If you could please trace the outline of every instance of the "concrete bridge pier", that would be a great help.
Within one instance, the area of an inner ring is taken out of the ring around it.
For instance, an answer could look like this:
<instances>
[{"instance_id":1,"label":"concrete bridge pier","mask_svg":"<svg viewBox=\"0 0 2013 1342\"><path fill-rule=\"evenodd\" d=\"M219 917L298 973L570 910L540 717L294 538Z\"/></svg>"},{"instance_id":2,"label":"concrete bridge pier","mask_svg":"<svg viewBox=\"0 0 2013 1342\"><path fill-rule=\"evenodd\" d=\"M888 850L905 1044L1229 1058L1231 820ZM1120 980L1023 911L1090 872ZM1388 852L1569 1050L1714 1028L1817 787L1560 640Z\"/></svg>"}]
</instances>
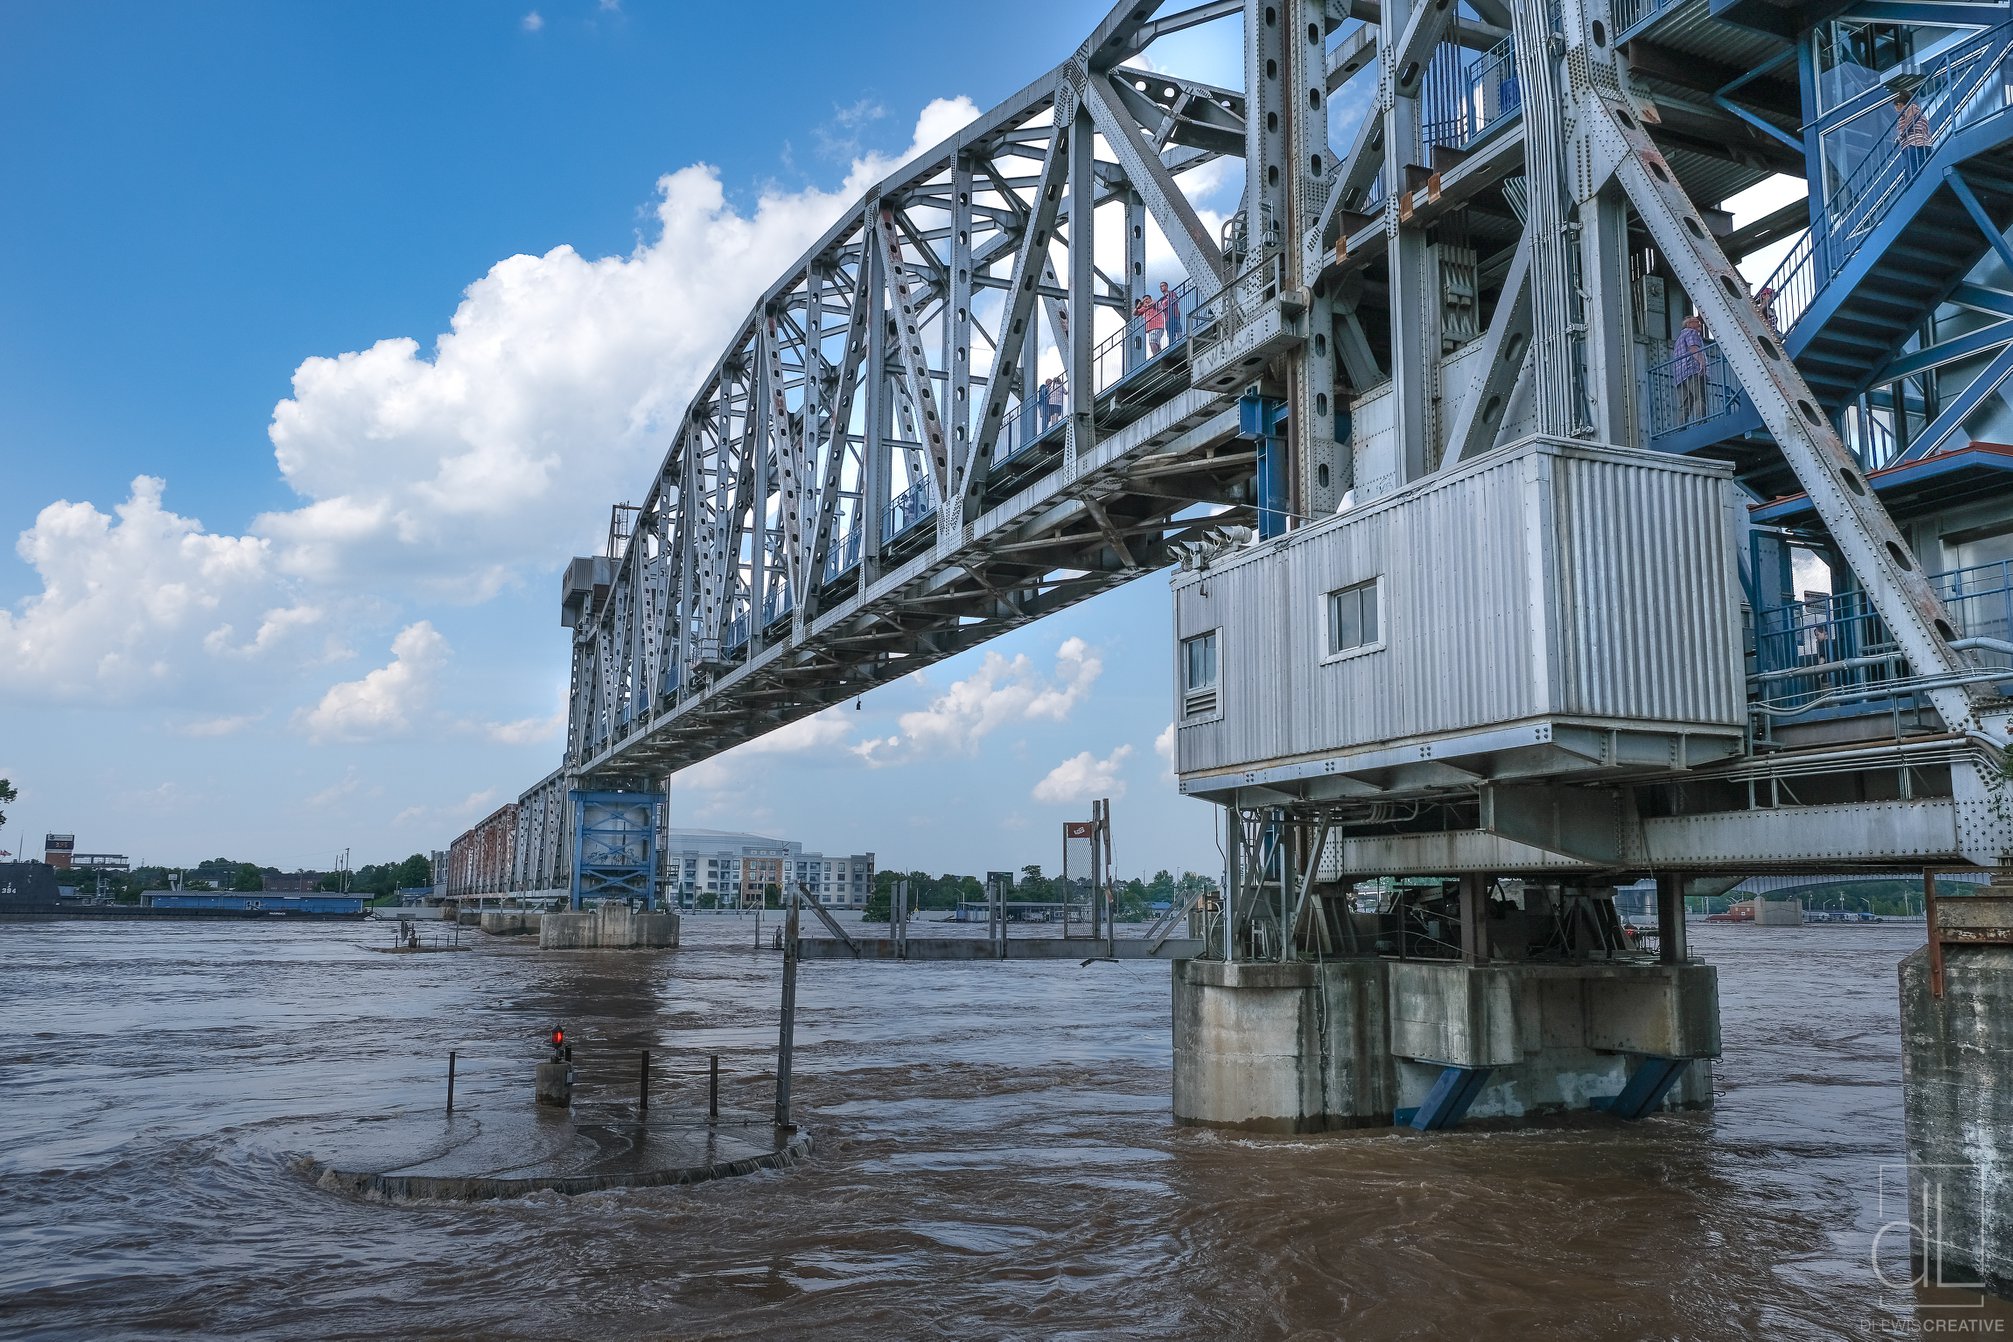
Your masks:
<instances>
[{"instance_id":1,"label":"concrete bridge pier","mask_svg":"<svg viewBox=\"0 0 2013 1342\"><path fill-rule=\"evenodd\" d=\"M2002 872L1988 892L1974 896L1930 898L1929 945L1907 957L1899 966L1906 1140L1909 1161L1902 1205L1902 1181L1883 1170L1880 1212L1887 1227L1905 1219L1912 1261L1907 1272L1884 1251L1880 1254L1883 1277L2013 1296L2013 887Z\"/></svg>"},{"instance_id":2,"label":"concrete bridge pier","mask_svg":"<svg viewBox=\"0 0 2013 1342\"><path fill-rule=\"evenodd\" d=\"M567 912L549 912L538 918L539 949L655 949L676 947L679 943L679 917L675 912L632 908L616 902L605 902L595 907Z\"/></svg>"},{"instance_id":3,"label":"concrete bridge pier","mask_svg":"<svg viewBox=\"0 0 2013 1342\"><path fill-rule=\"evenodd\" d=\"M1592 1107L1635 1118L1659 1108L1705 1108L1712 1103L1710 1061L1720 1050L1716 971L1708 965L1627 962L1487 964L1355 957L1314 962L1180 961L1173 967L1174 1113L1181 1123L1263 1131L1300 1132L1407 1124L1422 1130L1449 1127L1467 1118L1516 1121Z\"/></svg>"}]
</instances>

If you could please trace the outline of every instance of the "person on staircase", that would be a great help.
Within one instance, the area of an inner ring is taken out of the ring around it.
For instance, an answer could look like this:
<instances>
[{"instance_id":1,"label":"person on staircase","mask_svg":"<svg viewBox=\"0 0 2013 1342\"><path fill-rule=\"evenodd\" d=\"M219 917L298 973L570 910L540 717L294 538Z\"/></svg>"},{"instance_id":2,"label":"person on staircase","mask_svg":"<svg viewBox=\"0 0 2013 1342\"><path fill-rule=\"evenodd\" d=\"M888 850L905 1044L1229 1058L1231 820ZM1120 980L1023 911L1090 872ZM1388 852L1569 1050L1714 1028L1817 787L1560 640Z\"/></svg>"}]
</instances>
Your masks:
<instances>
[{"instance_id":1,"label":"person on staircase","mask_svg":"<svg viewBox=\"0 0 2013 1342\"><path fill-rule=\"evenodd\" d=\"M1907 92L1896 90L1893 101L1896 110L1895 139L1900 150L1902 169L1905 178L1911 178L1922 168L1934 146L1934 137L1927 113Z\"/></svg>"}]
</instances>

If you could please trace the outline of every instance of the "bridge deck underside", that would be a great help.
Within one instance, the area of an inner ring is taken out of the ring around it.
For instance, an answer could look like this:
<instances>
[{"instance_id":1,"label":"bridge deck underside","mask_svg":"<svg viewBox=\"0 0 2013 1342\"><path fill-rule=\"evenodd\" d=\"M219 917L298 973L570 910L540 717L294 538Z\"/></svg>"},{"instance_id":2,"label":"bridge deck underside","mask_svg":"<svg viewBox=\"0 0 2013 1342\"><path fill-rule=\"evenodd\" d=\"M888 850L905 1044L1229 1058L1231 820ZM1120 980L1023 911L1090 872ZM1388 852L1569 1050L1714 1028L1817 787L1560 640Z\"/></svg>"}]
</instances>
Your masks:
<instances>
[{"instance_id":1,"label":"bridge deck underside","mask_svg":"<svg viewBox=\"0 0 2013 1342\"><path fill-rule=\"evenodd\" d=\"M1250 442L1238 440L1234 397L1185 389L1116 430L1071 472L1059 465L974 522L969 540L952 548L937 542L817 617L803 637L775 644L660 715L643 722L586 763L586 770L673 771L1167 565L1170 547L1200 529L1249 519L1248 488L1253 456ZM1191 525L1179 516L1208 514Z\"/></svg>"}]
</instances>

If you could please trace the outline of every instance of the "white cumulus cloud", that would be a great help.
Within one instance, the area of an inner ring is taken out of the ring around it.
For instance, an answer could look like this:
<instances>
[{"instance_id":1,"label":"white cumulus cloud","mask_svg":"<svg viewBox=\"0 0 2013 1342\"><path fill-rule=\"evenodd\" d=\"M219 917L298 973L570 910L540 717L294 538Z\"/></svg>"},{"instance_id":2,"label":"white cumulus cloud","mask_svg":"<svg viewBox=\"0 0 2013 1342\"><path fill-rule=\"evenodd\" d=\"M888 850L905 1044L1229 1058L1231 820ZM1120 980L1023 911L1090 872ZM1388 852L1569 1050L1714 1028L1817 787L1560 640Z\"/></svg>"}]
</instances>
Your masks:
<instances>
[{"instance_id":1,"label":"white cumulus cloud","mask_svg":"<svg viewBox=\"0 0 2013 1342\"><path fill-rule=\"evenodd\" d=\"M199 738L215 738L233 735L263 718L266 714L259 712L236 715L221 715L195 719L185 723L176 728L182 735Z\"/></svg>"},{"instance_id":2,"label":"white cumulus cloud","mask_svg":"<svg viewBox=\"0 0 2013 1342\"><path fill-rule=\"evenodd\" d=\"M566 726L567 712L563 708L552 715L544 717L533 717L507 722L490 723L482 726L481 731L489 740L506 745L559 744Z\"/></svg>"},{"instance_id":3,"label":"white cumulus cloud","mask_svg":"<svg viewBox=\"0 0 2013 1342\"><path fill-rule=\"evenodd\" d=\"M1119 745L1106 757L1099 760L1091 751L1084 751L1060 763L1033 787L1031 795L1035 801L1047 804L1071 804L1099 798L1121 799L1125 794L1126 784L1119 771L1132 752L1131 745Z\"/></svg>"},{"instance_id":4,"label":"white cumulus cloud","mask_svg":"<svg viewBox=\"0 0 2013 1342\"><path fill-rule=\"evenodd\" d=\"M351 655L331 630L415 613L414 602L478 603L516 580L544 578L598 534L610 502L637 494L659 462L672 423L750 304L866 187L977 115L967 98L935 100L919 113L911 145L899 154L864 154L835 188L765 189L750 208L729 203L718 169L698 163L662 176L648 226L629 253L590 259L569 246L502 259L464 291L445 331L429 341L402 335L364 349L303 360L268 429L277 465L299 504L255 517L243 535L212 532L163 506L163 480L142 475L110 515L83 501L47 506L16 547L40 580L40 591L0 613L0 693L99 704L154 702L221 711L315 665ZM381 680L338 685L306 717L322 734L368 729ZM504 739L540 732L539 719L501 724Z\"/></svg>"},{"instance_id":5,"label":"white cumulus cloud","mask_svg":"<svg viewBox=\"0 0 2013 1342\"><path fill-rule=\"evenodd\" d=\"M392 661L359 679L330 686L317 705L298 714L298 723L313 741L370 739L403 734L410 729L414 715L430 701L437 675L449 652L446 641L427 620L408 625L392 640Z\"/></svg>"},{"instance_id":6,"label":"white cumulus cloud","mask_svg":"<svg viewBox=\"0 0 2013 1342\"><path fill-rule=\"evenodd\" d=\"M269 545L258 537L209 534L197 519L176 514L163 505L164 480L144 475L133 480L128 498L108 515L86 501L49 503L17 541L16 552L34 569L43 589L13 610L0 609L0 689L39 699L121 703L173 694L219 658L255 659L288 644L315 624L315 619L293 607L275 581ZM239 625L256 631L247 642L235 636Z\"/></svg>"},{"instance_id":7,"label":"white cumulus cloud","mask_svg":"<svg viewBox=\"0 0 2013 1342\"><path fill-rule=\"evenodd\" d=\"M448 825L464 828L498 808L508 800L498 788L487 788L469 794L458 802L437 806L419 804L405 808L395 815L391 823L396 827L428 826L437 828Z\"/></svg>"},{"instance_id":8,"label":"white cumulus cloud","mask_svg":"<svg viewBox=\"0 0 2013 1342\"><path fill-rule=\"evenodd\" d=\"M989 650L974 674L952 683L923 708L900 715L898 734L866 740L854 747L854 753L877 767L922 758L974 754L981 740L1003 725L1028 720L1063 721L1088 695L1102 671L1102 659L1082 638L1071 637L1058 646L1053 674L1044 677L1025 654L1010 658Z\"/></svg>"},{"instance_id":9,"label":"white cumulus cloud","mask_svg":"<svg viewBox=\"0 0 2013 1342\"><path fill-rule=\"evenodd\" d=\"M919 116L913 144L902 156L865 155L836 190L765 191L748 212L729 205L717 168L699 163L660 178L653 231L628 254L589 259L570 246L503 259L466 290L445 332L428 349L410 335L383 340L367 349L304 361L293 375L293 395L275 408L270 434L283 478L307 503L258 518L253 530L272 539L282 571L313 580L415 574L437 598L478 601L528 569L553 569L604 524L607 503L636 494L660 459L670 427L752 302L868 185L977 114L968 99L933 101Z\"/></svg>"}]
</instances>

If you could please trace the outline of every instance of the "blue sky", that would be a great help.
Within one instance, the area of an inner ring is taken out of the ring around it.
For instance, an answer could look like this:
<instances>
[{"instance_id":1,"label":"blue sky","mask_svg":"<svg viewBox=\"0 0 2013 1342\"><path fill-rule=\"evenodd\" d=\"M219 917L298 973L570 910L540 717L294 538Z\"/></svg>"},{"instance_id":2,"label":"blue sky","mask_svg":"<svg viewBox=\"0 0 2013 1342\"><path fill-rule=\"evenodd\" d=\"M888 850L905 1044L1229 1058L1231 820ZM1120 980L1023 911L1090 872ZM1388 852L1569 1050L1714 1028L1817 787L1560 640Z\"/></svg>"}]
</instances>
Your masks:
<instances>
[{"instance_id":1,"label":"blue sky","mask_svg":"<svg viewBox=\"0 0 2013 1342\"><path fill-rule=\"evenodd\" d=\"M20 542L0 549L0 772L22 788L0 848L37 850L43 830L76 832L80 849L179 863L224 854L287 867L325 865L346 846L362 861L436 847L557 764L567 645L557 623L557 569L605 528L607 503L640 494L688 368L712 361L718 338L855 181L889 168L920 133L926 143L1065 57L1104 6L1033 0L1011 16L967 6L543 4L31 4L10 0L0 13L0 531ZM1218 866L1209 809L1177 797L1156 744L1170 713L1166 583L1151 578L867 697L863 708L683 777L673 793L679 823L756 828L933 872L1056 863L1060 822L1088 811L1082 788L1109 779L1121 870ZM1235 32L1227 55L1193 33L1183 71L1234 84ZM849 747L892 735L902 742L869 770Z\"/></svg>"}]
</instances>

